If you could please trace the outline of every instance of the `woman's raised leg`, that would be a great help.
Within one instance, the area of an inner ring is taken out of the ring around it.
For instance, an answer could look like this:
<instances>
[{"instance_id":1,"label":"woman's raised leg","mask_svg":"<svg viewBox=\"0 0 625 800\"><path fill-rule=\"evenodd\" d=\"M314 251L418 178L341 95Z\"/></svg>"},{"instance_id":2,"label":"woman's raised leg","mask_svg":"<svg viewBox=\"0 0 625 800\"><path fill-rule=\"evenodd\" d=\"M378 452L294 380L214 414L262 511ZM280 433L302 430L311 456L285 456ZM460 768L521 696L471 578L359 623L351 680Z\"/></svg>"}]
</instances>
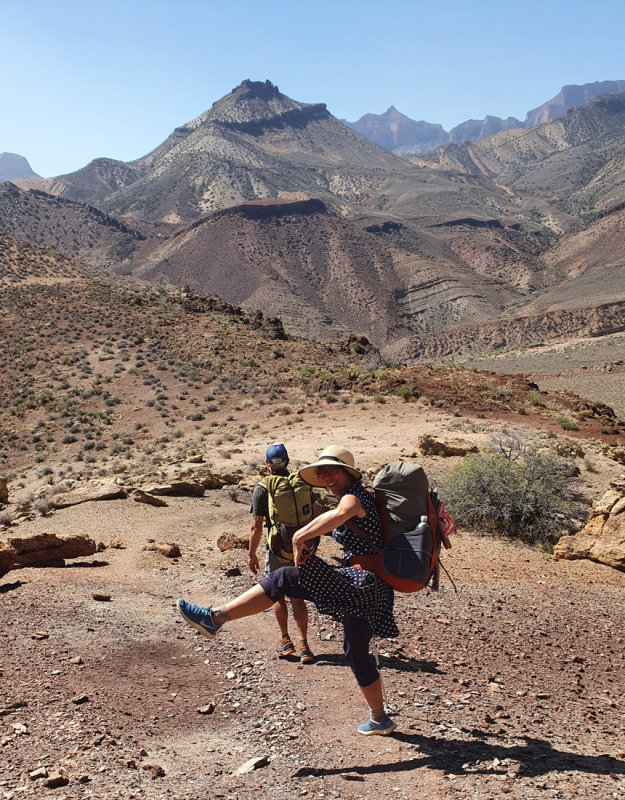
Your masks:
<instances>
[{"instance_id":1,"label":"woman's raised leg","mask_svg":"<svg viewBox=\"0 0 625 800\"><path fill-rule=\"evenodd\" d=\"M241 618L259 613L272 606L272 601L267 595L261 585L257 584L235 599L218 608L197 606L190 603L181 598L177 602L177 607L184 620L207 638L214 638L221 626L227 621Z\"/></svg>"}]
</instances>

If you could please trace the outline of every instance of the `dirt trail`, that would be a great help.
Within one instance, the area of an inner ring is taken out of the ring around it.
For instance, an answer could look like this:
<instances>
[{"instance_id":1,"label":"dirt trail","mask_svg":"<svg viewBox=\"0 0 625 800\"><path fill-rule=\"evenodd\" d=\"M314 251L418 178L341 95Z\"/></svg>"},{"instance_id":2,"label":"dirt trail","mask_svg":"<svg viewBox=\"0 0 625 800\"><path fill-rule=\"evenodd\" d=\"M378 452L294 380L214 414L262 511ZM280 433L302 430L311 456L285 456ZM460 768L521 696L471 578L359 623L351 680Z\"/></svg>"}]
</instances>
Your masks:
<instances>
[{"instance_id":1,"label":"dirt trail","mask_svg":"<svg viewBox=\"0 0 625 800\"><path fill-rule=\"evenodd\" d=\"M318 660L310 666L273 658L277 628L270 612L226 627L213 643L202 638L181 622L173 606L178 595L199 602L226 599L251 584L243 549L221 553L215 543L223 531L245 535L248 525L247 495L224 489L199 498L168 498L168 508L153 508L129 500L84 504L20 526L20 531L87 532L99 540L122 539L126 549L111 549L62 569L22 570L7 574L0 589L0 799L49 795L56 798L176 798L339 797L446 798L625 797L625 732L623 728L623 687L625 683L625 575L588 562L555 562L547 553L461 533L444 561L458 586L458 595L443 576L441 592L396 598L401 638L379 643L388 701L399 726L393 737L360 737L355 729L366 715L353 678L342 662L341 631L329 618L321 618L310 640ZM350 445L365 467L411 451L417 432L415 418L402 421L389 409L365 431L368 440L397 422L397 439L377 436L389 445L375 450L339 422L327 421L327 439ZM149 540L178 542L183 556L174 561L142 549ZM315 455L318 439L301 424L296 431L303 459ZM267 764L240 776L234 772L251 758L267 758ZM69 781L55 790L42 788L56 768ZM96 592L111 595L109 603L92 599ZM428 466L433 472L446 470L439 459ZM48 779L28 776L45 766ZM225 574L238 564L242 575Z\"/></svg>"}]
</instances>

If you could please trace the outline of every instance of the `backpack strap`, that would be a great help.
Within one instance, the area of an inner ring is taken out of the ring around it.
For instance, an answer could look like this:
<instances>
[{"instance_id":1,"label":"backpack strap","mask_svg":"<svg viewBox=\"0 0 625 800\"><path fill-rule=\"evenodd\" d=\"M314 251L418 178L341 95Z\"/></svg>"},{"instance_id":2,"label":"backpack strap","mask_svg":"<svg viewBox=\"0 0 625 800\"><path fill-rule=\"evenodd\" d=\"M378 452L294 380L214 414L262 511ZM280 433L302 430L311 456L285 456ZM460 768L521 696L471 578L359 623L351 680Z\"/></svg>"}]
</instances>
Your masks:
<instances>
[{"instance_id":1,"label":"backpack strap","mask_svg":"<svg viewBox=\"0 0 625 800\"><path fill-rule=\"evenodd\" d=\"M373 491L376 504L381 519L383 536L382 550L388 544L389 534L388 515L385 497L382 491L375 489ZM369 541L372 537L367 533L352 518L344 523L348 530L362 540Z\"/></svg>"}]
</instances>

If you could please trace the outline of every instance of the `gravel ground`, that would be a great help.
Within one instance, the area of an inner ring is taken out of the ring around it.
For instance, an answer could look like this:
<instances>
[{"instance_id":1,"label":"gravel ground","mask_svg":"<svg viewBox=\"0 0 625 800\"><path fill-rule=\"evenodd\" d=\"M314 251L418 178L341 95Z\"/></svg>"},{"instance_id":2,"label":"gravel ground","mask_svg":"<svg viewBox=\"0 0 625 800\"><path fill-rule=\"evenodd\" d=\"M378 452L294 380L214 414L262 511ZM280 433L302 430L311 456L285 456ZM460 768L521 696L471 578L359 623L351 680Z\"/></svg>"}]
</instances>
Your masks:
<instances>
[{"instance_id":1,"label":"gravel ground","mask_svg":"<svg viewBox=\"0 0 625 800\"><path fill-rule=\"evenodd\" d=\"M340 628L328 618L313 620L316 663L307 666L273 657L277 630L271 612L227 626L213 643L201 638L180 620L173 606L178 595L200 602L224 599L250 585L244 550L219 551L215 543L220 533L247 525L247 507L219 491L201 499L175 498L165 510L126 501L84 504L30 523L34 529L118 532L125 545L58 569L21 570L5 576L1 591L0 799L49 795L56 798L244 798L293 796L358 798L376 795L411 799L425 792L432 798L625 797L625 733L623 727L623 688L625 680L625 575L589 562L554 562L551 556L520 546L467 534L455 535L455 548L444 557L459 592L442 575L440 592L396 597L401 638L378 643L386 693L399 727L393 737L360 737L354 728L366 718L363 702L342 657ZM142 549L149 538L179 543L183 555L175 561ZM251 759L259 759L251 772L236 772ZM94 600L94 595L110 595L110 601ZM242 575L226 574L238 565Z\"/></svg>"}]
</instances>

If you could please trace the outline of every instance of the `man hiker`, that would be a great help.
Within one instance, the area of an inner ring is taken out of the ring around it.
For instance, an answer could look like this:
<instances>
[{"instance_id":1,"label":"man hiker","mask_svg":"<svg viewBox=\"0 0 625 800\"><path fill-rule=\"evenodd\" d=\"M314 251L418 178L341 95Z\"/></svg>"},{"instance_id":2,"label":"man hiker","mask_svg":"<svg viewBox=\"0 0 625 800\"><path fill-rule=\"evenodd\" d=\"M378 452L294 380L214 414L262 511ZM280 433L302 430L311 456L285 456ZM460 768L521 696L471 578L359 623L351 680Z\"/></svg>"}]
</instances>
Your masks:
<instances>
[{"instance_id":1,"label":"man hiker","mask_svg":"<svg viewBox=\"0 0 625 800\"><path fill-rule=\"evenodd\" d=\"M249 541L248 567L255 576L260 567L257 551L262 535L264 522L267 529L265 572L269 574L281 567L294 565L292 543L292 535L318 513L310 486L300 478L297 472L288 473L289 456L283 443L275 443L268 446L265 458L268 475L254 488L250 511L252 518ZM289 599L298 636L298 645L296 650L288 630L288 608L285 596L272 605L281 634L281 639L276 649L279 658L297 655L303 664L311 663L315 658L307 642L308 622L308 612L305 600L294 598ZM312 541L308 548L314 551L316 544Z\"/></svg>"}]
</instances>

